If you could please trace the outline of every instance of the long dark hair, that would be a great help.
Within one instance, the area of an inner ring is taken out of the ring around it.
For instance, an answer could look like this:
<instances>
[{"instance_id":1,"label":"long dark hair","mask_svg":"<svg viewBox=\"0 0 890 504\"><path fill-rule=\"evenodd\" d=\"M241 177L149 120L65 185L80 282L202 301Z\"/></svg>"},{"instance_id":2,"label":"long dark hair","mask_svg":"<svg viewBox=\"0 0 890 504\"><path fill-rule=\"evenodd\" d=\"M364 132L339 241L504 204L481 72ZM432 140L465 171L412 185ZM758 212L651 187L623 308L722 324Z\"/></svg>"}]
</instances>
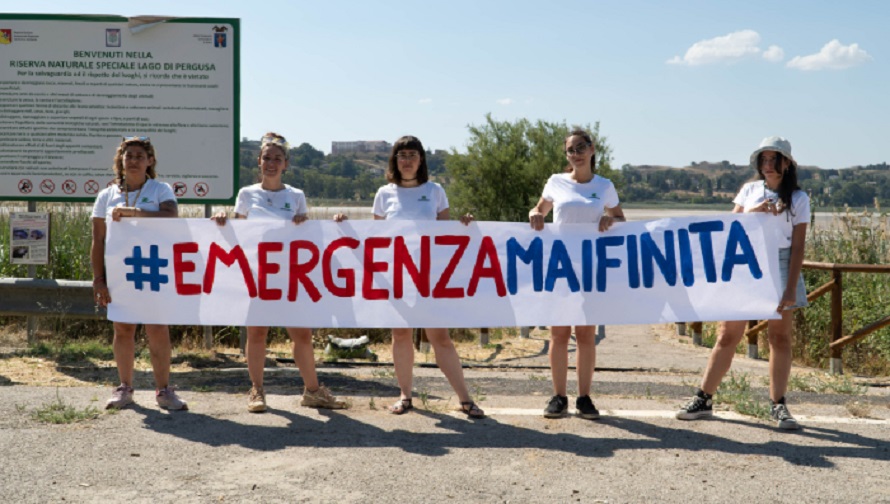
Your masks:
<instances>
[{"instance_id":1,"label":"long dark hair","mask_svg":"<svg viewBox=\"0 0 890 504\"><path fill-rule=\"evenodd\" d=\"M568 136L564 139L563 146L564 153L566 148L565 145L566 141L573 136L577 136L581 137L589 144L589 148L593 150L593 154L591 158L591 173L596 174L596 145L591 135L586 131L577 127L576 129L570 132ZM570 174L573 170L571 164L568 164L564 171Z\"/></svg>"},{"instance_id":2,"label":"long dark hair","mask_svg":"<svg viewBox=\"0 0 890 504\"><path fill-rule=\"evenodd\" d=\"M425 151L421 142L417 137L406 135L398 139L393 145L387 168L386 175L387 181L401 186L402 178L397 165L397 153L403 150L414 150L419 153L421 161L416 177L418 185L426 183L429 179L429 172L425 156Z\"/></svg>"},{"instance_id":3,"label":"long dark hair","mask_svg":"<svg viewBox=\"0 0 890 504\"><path fill-rule=\"evenodd\" d=\"M785 208L791 213L792 196L794 191L800 189L797 176L797 166L795 162L777 151L771 151L776 153L776 168L783 167L786 159L788 160L788 168L783 170L783 173L777 193ZM757 161L756 166L757 174L754 180L766 180L761 170L763 151L757 155Z\"/></svg>"}]
</instances>

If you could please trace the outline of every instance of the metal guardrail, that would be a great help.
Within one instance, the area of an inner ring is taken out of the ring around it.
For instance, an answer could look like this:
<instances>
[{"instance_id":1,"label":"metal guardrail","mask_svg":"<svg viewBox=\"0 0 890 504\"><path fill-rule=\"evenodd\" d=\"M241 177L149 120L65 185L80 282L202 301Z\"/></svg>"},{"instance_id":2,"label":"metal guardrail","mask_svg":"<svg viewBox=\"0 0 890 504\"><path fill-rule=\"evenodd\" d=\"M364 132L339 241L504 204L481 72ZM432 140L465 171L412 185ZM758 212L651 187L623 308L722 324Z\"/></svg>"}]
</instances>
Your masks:
<instances>
[{"instance_id":1,"label":"metal guardrail","mask_svg":"<svg viewBox=\"0 0 890 504\"><path fill-rule=\"evenodd\" d=\"M106 309L95 304L91 282L83 281L14 278L0 278L0 316L61 316L73 318L106 319Z\"/></svg>"}]
</instances>

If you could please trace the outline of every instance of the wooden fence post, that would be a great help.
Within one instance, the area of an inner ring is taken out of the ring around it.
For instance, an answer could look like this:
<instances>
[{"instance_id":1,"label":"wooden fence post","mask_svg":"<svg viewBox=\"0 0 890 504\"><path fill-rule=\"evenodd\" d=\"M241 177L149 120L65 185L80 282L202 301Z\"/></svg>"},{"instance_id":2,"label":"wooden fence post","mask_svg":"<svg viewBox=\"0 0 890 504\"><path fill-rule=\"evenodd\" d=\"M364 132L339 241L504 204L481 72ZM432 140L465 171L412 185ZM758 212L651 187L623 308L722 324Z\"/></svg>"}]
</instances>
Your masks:
<instances>
[{"instance_id":1,"label":"wooden fence post","mask_svg":"<svg viewBox=\"0 0 890 504\"><path fill-rule=\"evenodd\" d=\"M689 325L692 332L692 344L696 346L702 346L702 334L703 322L693 322Z\"/></svg>"},{"instance_id":2,"label":"wooden fence post","mask_svg":"<svg viewBox=\"0 0 890 504\"><path fill-rule=\"evenodd\" d=\"M480 347L484 347L489 344L489 328L485 327L487 328L481 328L480 331L480 336L479 341Z\"/></svg>"},{"instance_id":3,"label":"wooden fence post","mask_svg":"<svg viewBox=\"0 0 890 504\"><path fill-rule=\"evenodd\" d=\"M831 342L837 341L843 337L842 293L842 272L836 269L832 269L832 276L834 283L831 292ZM830 374L842 374L842 348L838 347L830 349Z\"/></svg>"},{"instance_id":4,"label":"wooden fence post","mask_svg":"<svg viewBox=\"0 0 890 504\"><path fill-rule=\"evenodd\" d=\"M748 343L747 348L747 356L752 359L759 359L758 348L758 333L754 333L747 336ZM758 320L750 320L747 325L748 329L752 328L758 324Z\"/></svg>"}]
</instances>

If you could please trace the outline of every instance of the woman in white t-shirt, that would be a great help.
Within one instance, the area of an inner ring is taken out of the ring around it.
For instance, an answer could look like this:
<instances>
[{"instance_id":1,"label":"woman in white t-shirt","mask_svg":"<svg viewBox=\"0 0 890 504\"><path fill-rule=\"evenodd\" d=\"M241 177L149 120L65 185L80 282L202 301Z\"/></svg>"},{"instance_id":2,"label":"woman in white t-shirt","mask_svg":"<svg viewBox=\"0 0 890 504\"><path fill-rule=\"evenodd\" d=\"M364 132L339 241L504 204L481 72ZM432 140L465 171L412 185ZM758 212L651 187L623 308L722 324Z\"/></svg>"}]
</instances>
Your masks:
<instances>
[{"instance_id":1,"label":"woman in white t-shirt","mask_svg":"<svg viewBox=\"0 0 890 504\"><path fill-rule=\"evenodd\" d=\"M107 218L118 221L122 218L174 218L178 216L178 208L175 196L169 185L156 180L157 160L154 147L148 137L124 137L116 151L112 169L115 177L113 183L98 194L92 213L92 230L91 263L93 274L93 290L98 305L105 306L112 302L107 284L104 259ZM156 388L156 402L163 408L171 410L188 409L186 402L181 400L169 384L171 349L168 325L145 324ZM106 403L106 408L122 408L133 403L133 385L136 324L114 322L113 350L119 374L120 383ZM116 281L124 279L110 279Z\"/></svg>"},{"instance_id":2,"label":"woman in white t-shirt","mask_svg":"<svg viewBox=\"0 0 890 504\"><path fill-rule=\"evenodd\" d=\"M745 184L735 198L733 213L752 212L765 212L773 215L770 221L775 225L780 236L779 262L784 292L776 307L782 319L768 321L771 416L780 429L798 429L799 425L789 412L784 402L792 363L791 347L793 334L792 310L808 306L804 282L801 274L807 225L810 219L810 204L808 195L798 187L797 164L791 154L791 145L786 139L779 137L766 137L750 157L750 164L757 174L755 180ZM746 321L729 321L721 323L717 342L713 349L699 389L690 401L676 415L677 419L690 420L712 416L712 397L731 365L735 350L745 333Z\"/></svg>"},{"instance_id":3,"label":"woman in white t-shirt","mask_svg":"<svg viewBox=\"0 0 890 504\"><path fill-rule=\"evenodd\" d=\"M553 224L596 224L600 232L608 230L614 222L620 222L625 220L615 188L611 181L595 174L595 144L590 134L582 130L574 130L563 142L569 166L566 171L551 176L545 186L539 202L529 213L529 221L532 228L539 231L543 229L545 216L553 209L554 213ZM568 345L572 332L572 326L552 326L551 330L550 359L554 396L550 398L544 412L545 418L560 418L568 413L567 383L568 361ZM596 359L595 326L575 326L575 336L577 344L576 363L579 396L576 401L576 408L579 416L586 419L599 419L599 413L590 397L590 393Z\"/></svg>"},{"instance_id":4,"label":"woman in white t-shirt","mask_svg":"<svg viewBox=\"0 0 890 504\"><path fill-rule=\"evenodd\" d=\"M258 160L261 178L259 183L242 188L237 195L234 217L238 219L287 219L298 225L306 221L308 210L303 191L283 183L282 176L287 167L289 156L289 145L284 137L270 131L263 136ZM338 399L318 380L312 343L312 329L303 327L285 327L293 343L292 349L293 357L304 383L304 389L301 405L307 407L335 409L346 408L346 403ZM248 326L245 352L252 386L248 396L248 412L264 412L267 408L264 387L264 367L266 355L266 343L269 327ZM220 225L224 225L227 219L227 212L221 211L210 217Z\"/></svg>"},{"instance_id":5,"label":"woman in white t-shirt","mask_svg":"<svg viewBox=\"0 0 890 504\"><path fill-rule=\"evenodd\" d=\"M391 154L386 175L390 183L379 188L374 199L373 211L375 220L449 220L449 204L443 188L437 183L429 181L429 173L425 157L425 151L419 139L413 136L403 136L394 143ZM459 397L462 412L471 418L484 418L484 413L471 398L465 381L460 359L446 328L426 328L426 335L434 351L437 364ZM414 356L412 328L392 328L394 368L400 390L400 398L389 410L394 414L402 414L412 409L412 391ZM473 218L469 213L460 218L462 223L469 224Z\"/></svg>"}]
</instances>

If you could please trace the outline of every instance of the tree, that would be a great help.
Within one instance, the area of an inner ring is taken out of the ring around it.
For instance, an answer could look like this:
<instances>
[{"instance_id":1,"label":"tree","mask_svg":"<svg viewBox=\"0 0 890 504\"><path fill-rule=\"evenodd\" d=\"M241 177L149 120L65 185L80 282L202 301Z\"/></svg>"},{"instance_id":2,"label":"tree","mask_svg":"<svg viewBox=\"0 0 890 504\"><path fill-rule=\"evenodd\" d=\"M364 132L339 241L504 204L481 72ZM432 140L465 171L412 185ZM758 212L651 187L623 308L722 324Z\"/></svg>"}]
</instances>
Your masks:
<instances>
[{"instance_id":1,"label":"tree","mask_svg":"<svg viewBox=\"0 0 890 504\"><path fill-rule=\"evenodd\" d=\"M565 123L552 123L540 120L534 123L522 118L516 122L496 121L488 113L482 126L469 125L470 139L466 154L460 154L454 148L445 161L448 178L452 181L449 187L449 198L454 214L473 213L477 219L491 221L525 221L529 210L537 203L544 185L551 175L565 170L567 163L564 152L564 140L572 129ZM609 178L619 186L620 173L611 169L611 149L599 132L599 122L591 129L589 124L584 128L593 135L596 153L597 174Z\"/></svg>"},{"instance_id":2,"label":"tree","mask_svg":"<svg viewBox=\"0 0 890 504\"><path fill-rule=\"evenodd\" d=\"M311 145L304 142L295 148L291 149L290 154L291 160L291 164L301 167L317 166L321 164L325 157L324 153L316 149Z\"/></svg>"}]
</instances>

